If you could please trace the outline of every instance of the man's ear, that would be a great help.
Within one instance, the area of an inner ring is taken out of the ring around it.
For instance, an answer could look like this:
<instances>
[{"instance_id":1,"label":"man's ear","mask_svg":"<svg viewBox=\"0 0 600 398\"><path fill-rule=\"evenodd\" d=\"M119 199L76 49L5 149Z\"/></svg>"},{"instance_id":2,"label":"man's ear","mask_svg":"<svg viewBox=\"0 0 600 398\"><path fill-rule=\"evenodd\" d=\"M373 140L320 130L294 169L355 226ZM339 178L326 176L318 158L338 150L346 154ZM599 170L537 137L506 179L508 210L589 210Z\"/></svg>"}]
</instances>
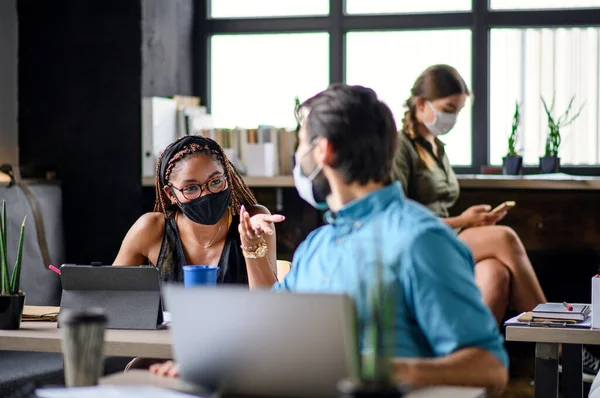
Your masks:
<instances>
[{"instance_id":1,"label":"man's ear","mask_svg":"<svg viewBox=\"0 0 600 398\"><path fill-rule=\"evenodd\" d=\"M334 156L334 151L332 143L327 139L321 136L317 141L314 151L314 158L317 164L326 165L332 165Z\"/></svg>"},{"instance_id":2,"label":"man's ear","mask_svg":"<svg viewBox=\"0 0 600 398\"><path fill-rule=\"evenodd\" d=\"M164 186L163 188L163 192L165 193L171 204L176 204L177 202L175 197L170 187L168 186Z\"/></svg>"}]
</instances>

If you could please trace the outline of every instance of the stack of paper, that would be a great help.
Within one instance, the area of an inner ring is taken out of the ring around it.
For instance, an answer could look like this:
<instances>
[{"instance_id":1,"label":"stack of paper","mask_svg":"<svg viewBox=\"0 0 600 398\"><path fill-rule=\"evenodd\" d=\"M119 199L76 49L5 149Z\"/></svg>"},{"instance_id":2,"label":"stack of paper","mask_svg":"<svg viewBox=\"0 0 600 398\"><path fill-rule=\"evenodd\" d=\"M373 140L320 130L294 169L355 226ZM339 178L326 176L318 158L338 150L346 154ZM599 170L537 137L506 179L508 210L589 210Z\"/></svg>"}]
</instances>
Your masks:
<instances>
[{"instance_id":1,"label":"stack of paper","mask_svg":"<svg viewBox=\"0 0 600 398\"><path fill-rule=\"evenodd\" d=\"M23 311L22 317L22 321L45 321L56 322L57 320L60 309L60 307L48 306L29 306L25 305Z\"/></svg>"}]
</instances>

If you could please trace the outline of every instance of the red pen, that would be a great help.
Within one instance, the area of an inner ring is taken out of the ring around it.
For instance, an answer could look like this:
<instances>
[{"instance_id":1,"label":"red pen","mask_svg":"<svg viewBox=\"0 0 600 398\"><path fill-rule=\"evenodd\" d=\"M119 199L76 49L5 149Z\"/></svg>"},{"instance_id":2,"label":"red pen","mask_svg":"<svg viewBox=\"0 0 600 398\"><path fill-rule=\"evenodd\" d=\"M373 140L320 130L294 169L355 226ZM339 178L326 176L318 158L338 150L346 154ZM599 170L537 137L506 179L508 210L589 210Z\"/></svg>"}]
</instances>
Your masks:
<instances>
[{"instance_id":1,"label":"red pen","mask_svg":"<svg viewBox=\"0 0 600 398\"><path fill-rule=\"evenodd\" d=\"M59 269L52 265L49 265L48 268L59 275L61 275L61 271Z\"/></svg>"},{"instance_id":2,"label":"red pen","mask_svg":"<svg viewBox=\"0 0 600 398\"><path fill-rule=\"evenodd\" d=\"M563 304L568 311L573 311L573 307L565 302L563 302Z\"/></svg>"}]
</instances>

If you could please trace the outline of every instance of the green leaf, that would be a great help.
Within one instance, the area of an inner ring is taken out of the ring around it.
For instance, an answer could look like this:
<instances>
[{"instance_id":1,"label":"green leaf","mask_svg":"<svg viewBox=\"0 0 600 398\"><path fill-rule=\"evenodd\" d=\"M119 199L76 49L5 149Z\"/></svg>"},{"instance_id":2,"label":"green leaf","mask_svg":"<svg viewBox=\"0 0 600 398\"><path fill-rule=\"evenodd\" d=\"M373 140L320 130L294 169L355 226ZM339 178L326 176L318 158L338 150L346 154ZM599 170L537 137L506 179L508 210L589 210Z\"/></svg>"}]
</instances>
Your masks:
<instances>
[{"instance_id":1,"label":"green leaf","mask_svg":"<svg viewBox=\"0 0 600 398\"><path fill-rule=\"evenodd\" d=\"M21 228L19 242L18 247L17 258L13 270L11 284L10 289L12 294L18 294L20 286L20 280L22 264L22 257L24 241L25 228L26 220L26 216L25 216L22 223Z\"/></svg>"},{"instance_id":2,"label":"green leaf","mask_svg":"<svg viewBox=\"0 0 600 398\"><path fill-rule=\"evenodd\" d=\"M6 204L4 200L3 199L2 212L2 228L4 232L3 239L3 243L6 250L7 244L7 221L6 208Z\"/></svg>"},{"instance_id":3,"label":"green leaf","mask_svg":"<svg viewBox=\"0 0 600 398\"><path fill-rule=\"evenodd\" d=\"M2 206L2 210L0 224L0 280L0 295L6 295L10 294L10 287L9 274L7 260L6 228L6 204L3 200Z\"/></svg>"},{"instance_id":4,"label":"green leaf","mask_svg":"<svg viewBox=\"0 0 600 398\"><path fill-rule=\"evenodd\" d=\"M518 135L517 137L518 127L520 122L520 118L519 107L518 101L515 101L515 111L513 115L513 119L511 127L511 133L508 139L508 151L507 156L517 156L516 146Z\"/></svg>"}]
</instances>

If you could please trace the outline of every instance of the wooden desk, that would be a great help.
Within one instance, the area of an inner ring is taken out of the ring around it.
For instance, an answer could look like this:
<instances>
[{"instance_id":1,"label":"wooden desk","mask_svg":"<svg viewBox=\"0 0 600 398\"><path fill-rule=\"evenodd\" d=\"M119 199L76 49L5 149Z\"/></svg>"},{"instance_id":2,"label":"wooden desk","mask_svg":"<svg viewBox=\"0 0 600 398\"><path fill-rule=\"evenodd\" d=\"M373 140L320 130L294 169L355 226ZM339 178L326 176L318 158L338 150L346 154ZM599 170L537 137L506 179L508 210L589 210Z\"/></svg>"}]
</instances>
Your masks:
<instances>
[{"instance_id":1,"label":"wooden desk","mask_svg":"<svg viewBox=\"0 0 600 398\"><path fill-rule=\"evenodd\" d=\"M105 335L105 348L104 352L106 356L114 356L133 357L140 356L156 358L171 358L171 342L169 330L119 330L107 329ZM22 322L20 330L0 330L0 350L47 352L61 353L61 335L56 322Z\"/></svg>"},{"instance_id":2,"label":"wooden desk","mask_svg":"<svg viewBox=\"0 0 600 398\"><path fill-rule=\"evenodd\" d=\"M137 370L116 374L100 379L100 385L123 386L150 386L168 389L194 394L202 394L196 387L179 379L174 379L156 376L146 371ZM409 393L405 398L478 398L485 397L485 390L481 388L457 387L447 387L434 387L422 389Z\"/></svg>"},{"instance_id":3,"label":"wooden desk","mask_svg":"<svg viewBox=\"0 0 600 398\"><path fill-rule=\"evenodd\" d=\"M562 379L563 383L562 394L563 398L583 397L582 374L582 344L600 345L600 329L584 329L541 327L513 326L506 326L506 341L536 342L535 397L540 398L558 397L558 363L559 356L558 345L562 343L563 370Z\"/></svg>"},{"instance_id":4,"label":"wooden desk","mask_svg":"<svg viewBox=\"0 0 600 398\"><path fill-rule=\"evenodd\" d=\"M165 330L150 331L146 330L116 330L108 329L105 335L105 355L112 356L142 356L158 358L171 358L171 341L169 331ZM0 350L46 352L61 353L61 335L56 323L50 322L22 322L20 330L0 330ZM102 379L99 384L106 385L148 385L188 392L196 391L196 388L178 379L171 379L157 376L145 371L131 371L126 373L119 373ZM431 398L436 397L459 398L477 398L486 396L484 389L478 388L448 387L435 387L412 392L406 398Z\"/></svg>"}]
</instances>

